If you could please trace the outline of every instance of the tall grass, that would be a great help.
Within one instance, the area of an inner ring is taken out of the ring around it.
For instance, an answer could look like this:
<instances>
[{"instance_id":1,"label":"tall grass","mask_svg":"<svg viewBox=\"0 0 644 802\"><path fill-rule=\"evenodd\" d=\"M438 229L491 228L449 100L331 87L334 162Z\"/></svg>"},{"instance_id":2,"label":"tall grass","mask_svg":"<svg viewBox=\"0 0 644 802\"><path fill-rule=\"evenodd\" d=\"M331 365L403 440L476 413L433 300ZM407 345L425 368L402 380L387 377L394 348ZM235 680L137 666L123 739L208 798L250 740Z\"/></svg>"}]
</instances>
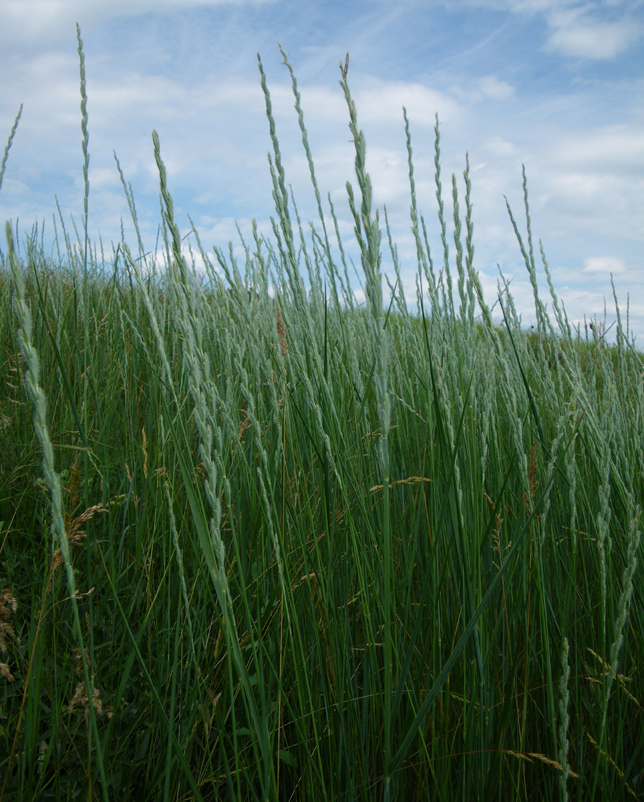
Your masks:
<instances>
[{"instance_id":1,"label":"tall grass","mask_svg":"<svg viewBox=\"0 0 644 802\"><path fill-rule=\"evenodd\" d=\"M525 177L526 236L511 217L534 289L538 326L534 335L522 330L509 289L500 282L504 326L495 325L475 269L470 177L466 160L463 224L457 177L451 179L454 220L452 261L443 197L438 122L435 131L435 174L442 256L435 263L416 198L410 124L405 118L419 314L412 314L402 291L400 264L383 214L397 280L384 303L380 215L373 208L365 145L344 62L340 74L355 150L356 189L346 184L365 283L366 308L352 297L335 209L323 210L295 75L284 53L320 217L306 237L286 182L268 86L259 61L269 125L275 215L272 242L255 232L240 266L231 249L206 251L193 231L203 273L182 245L158 137L152 135L162 199L163 269L145 257L131 192L121 174L138 239L136 256L123 241L108 258L86 241L89 154L83 64L84 229L73 243L61 218L57 260L47 257L37 230L15 246L10 229L0 277L2 371L0 505L0 798L14 800L90 798L131 799L618 799L643 796L642 574L637 568L643 491L644 361L620 325L615 346L606 344L600 323L575 330L555 292L541 247L555 319L539 296Z\"/></svg>"}]
</instances>

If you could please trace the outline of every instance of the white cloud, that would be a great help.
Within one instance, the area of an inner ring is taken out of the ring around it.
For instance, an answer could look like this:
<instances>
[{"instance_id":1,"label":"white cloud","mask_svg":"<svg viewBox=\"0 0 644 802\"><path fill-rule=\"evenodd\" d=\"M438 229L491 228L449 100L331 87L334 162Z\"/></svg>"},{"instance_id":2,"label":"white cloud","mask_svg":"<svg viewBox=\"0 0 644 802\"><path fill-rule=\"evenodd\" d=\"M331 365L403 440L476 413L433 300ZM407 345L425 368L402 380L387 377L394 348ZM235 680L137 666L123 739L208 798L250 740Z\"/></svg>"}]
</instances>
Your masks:
<instances>
[{"instance_id":1,"label":"white cloud","mask_svg":"<svg viewBox=\"0 0 644 802\"><path fill-rule=\"evenodd\" d=\"M599 3L589 3L578 0L469 0L470 4L524 15L544 17L551 31L544 49L571 57L598 60L612 60L625 51L644 34L644 26L635 20L634 13L641 4L638 0L627 2L610 0ZM607 19L611 5L616 10Z\"/></svg>"},{"instance_id":2,"label":"white cloud","mask_svg":"<svg viewBox=\"0 0 644 802\"><path fill-rule=\"evenodd\" d=\"M533 15L563 8L572 5L578 4L578 0L469 0L469 4L474 6L485 7L512 13L520 13Z\"/></svg>"},{"instance_id":3,"label":"white cloud","mask_svg":"<svg viewBox=\"0 0 644 802\"><path fill-rule=\"evenodd\" d=\"M577 15L554 14L549 21L554 30L549 38L546 49L559 52L566 56L603 60L612 60L622 53L642 35L642 27L631 20L622 20L615 22L603 22L577 21Z\"/></svg>"},{"instance_id":4,"label":"white cloud","mask_svg":"<svg viewBox=\"0 0 644 802\"><path fill-rule=\"evenodd\" d=\"M380 207L384 204L391 207L392 203L397 203L404 199L407 203L409 196L409 181L407 176L408 168L407 161L402 151L379 147L369 147L367 154L367 168L371 176L374 194L374 203Z\"/></svg>"},{"instance_id":5,"label":"white cloud","mask_svg":"<svg viewBox=\"0 0 644 802\"><path fill-rule=\"evenodd\" d=\"M487 153L493 156L510 157L516 157L518 152L516 144L501 137L497 136L492 136L483 143L483 147Z\"/></svg>"},{"instance_id":6,"label":"white cloud","mask_svg":"<svg viewBox=\"0 0 644 802\"><path fill-rule=\"evenodd\" d=\"M371 78L355 94L359 123L363 121L371 123L394 123L399 127L402 123L402 107L406 107L409 118L413 125L434 127L436 112L442 123L452 122L460 116L460 109L457 103L447 95L434 89L418 83L397 81L383 81L379 79Z\"/></svg>"},{"instance_id":7,"label":"white cloud","mask_svg":"<svg viewBox=\"0 0 644 802\"><path fill-rule=\"evenodd\" d=\"M6 35L0 34L0 42L24 45L46 41L51 44L53 38L68 38L71 30L75 33L75 23L79 22L82 29L85 24L107 19L136 16L148 13L183 11L190 7L210 7L226 5L237 6L247 5L254 6L275 2L275 0L2 0L3 29Z\"/></svg>"},{"instance_id":8,"label":"white cloud","mask_svg":"<svg viewBox=\"0 0 644 802\"><path fill-rule=\"evenodd\" d=\"M606 256L602 257L592 257L585 259L585 266L582 272L586 273L607 275L621 273L625 272L625 267L623 259Z\"/></svg>"},{"instance_id":9,"label":"white cloud","mask_svg":"<svg viewBox=\"0 0 644 802\"><path fill-rule=\"evenodd\" d=\"M473 80L472 76L468 76L465 85L461 84L457 85L451 87L451 94L460 101L467 104L473 104L492 101L506 101L515 95L515 87L503 80L498 79L495 75L486 75Z\"/></svg>"},{"instance_id":10,"label":"white cloud","mask_svg":"<svg viewBox=\"0 0 644 802\"><path fill-rule=\"evenodd\" d=\"M615 174L616 169L631 180L638 173L644 172L644 140L640 126L622 124L599 127L593 131L570 135L557 142L553 148L553 155L562 166L586 168L598 173L604 171Z\"/></svg>"},{"instance_id":11,"label":"white cloud","mask_svg":"<svg viewBox=\"0 0 644 802\"><path fill-rule=\"evenodd\" d=\"M316 119L321 121L348 124L348 115L347 106L341 91L319 85L300 86L301 101L306 121ZM271 88L271 95L279 97L283 100L285 110L289 116L293 116L294 98L290 87L278 87L276 91Z\"/></svg>"},{"instance_id":12,"label":"white cloud","mask_svg":"<svg viewBox=\"0 0 644 802\"><path fill-rule=\"evenodd\" d=\"M478 81L478 87L480 92L484 97L496 100L506 100L513 96L516 89L505 81L497 79L495 75L481 77Z\"/></svg>"}]
</instances>

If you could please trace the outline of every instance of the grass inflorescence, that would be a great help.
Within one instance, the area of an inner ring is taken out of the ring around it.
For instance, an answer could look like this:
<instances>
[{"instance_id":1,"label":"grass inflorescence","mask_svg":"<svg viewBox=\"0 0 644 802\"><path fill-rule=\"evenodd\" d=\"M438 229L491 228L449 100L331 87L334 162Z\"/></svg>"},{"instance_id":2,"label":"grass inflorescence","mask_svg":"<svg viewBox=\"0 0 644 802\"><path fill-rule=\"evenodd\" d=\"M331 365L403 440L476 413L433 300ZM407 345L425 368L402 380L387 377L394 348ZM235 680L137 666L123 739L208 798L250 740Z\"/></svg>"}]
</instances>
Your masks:
<instances>
[{"instance_id":1,"label":"grass inflorescence","mask_svg":"<svg viewBox=\"0 0 644 802\"><path fill-rule=\"evenodd\" d=\"M435 177L442 256L435 264L416 197L409 119L405 115L419 312L411 312L404 296L397 253L383 214L397 280L383 297L380 213L373 208L365 140L348 84L348 59L340 68L355 151L356 189L347 184L367 303L363 309L352 294L335 209L324 215L295 75L285 53L319 217L307 239L286 181L266 78L259 62L269 124L275 217L272 242L255 230L240 267L233 250L207 252L193 230L201 267L183 248L157 134L152 138L160 179L164 251L156 261L145 256L133 198L117 163L138 237L136 256L124 240L108 259L87 241L89 138L81 32L84 228L74 244L65 231L53 262L34 229L20 250L9 227L0 276L2 393L0 407L0 798L16 800L96 798L126 800L619 799L643 796L642 574L638 567L644 458L644 361L619 323L615 345L607 344L600 321L582 331L569 321L540 248L556 319L540 297L524 174L527 240L510 212L535 295L537 331L523 330L506 282L499 281L503 325L495 324L475 269L471 184L466 160L464 205L452 176L454 230L451 256L441 177L438 120L435 129Z\"/></svg>"}]
</instances>

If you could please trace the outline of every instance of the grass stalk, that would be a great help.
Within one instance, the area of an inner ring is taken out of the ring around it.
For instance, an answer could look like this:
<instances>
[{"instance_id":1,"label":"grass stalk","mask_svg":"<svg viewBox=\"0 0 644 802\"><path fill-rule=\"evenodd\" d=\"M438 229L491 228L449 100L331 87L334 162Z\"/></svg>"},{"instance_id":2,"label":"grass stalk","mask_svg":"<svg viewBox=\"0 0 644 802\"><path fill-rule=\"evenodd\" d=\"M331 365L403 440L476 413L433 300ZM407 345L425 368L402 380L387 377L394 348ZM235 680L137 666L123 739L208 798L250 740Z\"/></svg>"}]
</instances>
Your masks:
<instances>
[{"instance_id":1,"label":"grass stalk","mask_svg":"<svg viewBox=\"0 0 644 802\"><path fill-rule=\"evenodd\" d=\"M396 616L395 607L392 603L392 564L393 560L390 500L390 471L389 454L390 402L387 384L388 364L388 342L385 326L382 301L382 282L380 270L380 233L378 223L378 213L372 215L372 189L371 180L366 170L366 147L364 133L358 128L357 115L347 80L349 63L348 54L344 64L340 63L341 85L349 111L349 125L355 146L355 171L361 195L360 213L355 215L357 232L362 232L360 236L362 266L365 277L365 289L368 300L372 335L375 351L375 368L373 378L376 394L377 411L380 430L378 453L383 496L381 526L383 573L382 600L384 675L384 758L383 797L385 801L395 796L391 773L391 765L393 744L392 721L394 633L391 620Z\"/></svg>"}]
</instances>

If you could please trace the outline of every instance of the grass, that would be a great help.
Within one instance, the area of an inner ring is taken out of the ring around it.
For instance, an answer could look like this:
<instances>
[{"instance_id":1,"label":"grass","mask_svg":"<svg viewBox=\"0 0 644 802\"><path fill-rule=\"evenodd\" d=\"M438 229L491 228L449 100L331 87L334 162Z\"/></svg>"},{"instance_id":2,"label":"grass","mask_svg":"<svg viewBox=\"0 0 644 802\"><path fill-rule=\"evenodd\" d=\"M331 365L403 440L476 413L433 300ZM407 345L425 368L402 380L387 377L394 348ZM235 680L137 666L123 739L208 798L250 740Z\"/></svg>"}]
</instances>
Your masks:
<instances>
[{"instance_id":1,"label":"grass","mask_svg":"<svg viewBox=\"0 0 644 802\"><path fill-rule=\"evenodd\" d=\"M506 285L498 297L505 324L495 325L475 271L469 168L464 172L465 220L460 219L457 179L452 179L454 260L450 256L436 127L436 185L443 254L435 265L416 200L409 123L405 114L420 315L408 311L395 247L388 236L396 277L390 302L383 302L381 218L373 208L363 138L348 82L348 60L340 69L356 152L356 186L347 185L367 297L363 308L350 293L346 254L333 208L324 215L294 73L285 55L320 217L306 238L284 176L267 83L260 68L273 151L270 159L275 205L272 242L255 233L242 266L220 249L207 254L193 232L206 272L200 279L182 245L157 135L153 142L160 177L164 267L156 272L138 237L136 256L123 241L108 258L87 242L89 131L83 102L84 228L74 243L60 218L59 257L50 260L35 229L19 251L9 227L0 276L0 361L5 392L0 400L0 799L22 800L95 798L127 800L616 799L643 797L642 574L637 570L644 459L644 360L618 322L615 345L606 343L601 325L575 330L554 291L542 248L554 319L539 296L525 180L526 236L511 217L534 289L538 328L524 332ZM82 97L85 101L84 65L79 31ZM135 204L123 180L135 225Z\"/></svg>"}]
</instances>

